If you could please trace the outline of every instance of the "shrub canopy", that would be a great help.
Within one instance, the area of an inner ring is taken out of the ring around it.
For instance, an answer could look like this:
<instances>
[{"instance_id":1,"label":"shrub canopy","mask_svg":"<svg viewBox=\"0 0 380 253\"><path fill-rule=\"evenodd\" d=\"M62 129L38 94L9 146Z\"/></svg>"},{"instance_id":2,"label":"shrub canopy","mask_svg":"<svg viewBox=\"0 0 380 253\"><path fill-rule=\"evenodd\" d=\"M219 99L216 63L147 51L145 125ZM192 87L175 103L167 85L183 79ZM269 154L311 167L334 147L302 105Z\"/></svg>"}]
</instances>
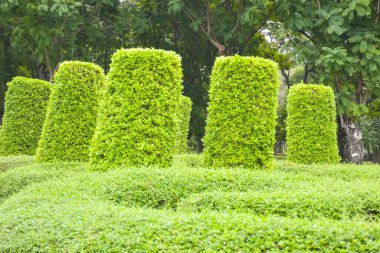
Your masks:
<instances>
[{"instance_id":1,"label":"shrub canopy","mask_svg":"<svg viewBox=\"0 0 380 253\"><path fill-rule=\"evenodd\" d=\"M336 108L333 90L329 87L321 85L301 84L290 87L287 108L288 112L287 127L287 139L288 151L287 158L289 161L306 164L321 163L333 164L338 163L340 159L338 154L337 139Z\"/></svg>"},{"instance_id":2,"label":"shrub canopy","mask_svg":"<svg viewBox=\"0 0 380 253\"><path fill-rule=\"evenodd\" d=\"M272 167L276 120L277 92L279 85L279 78L277 66L273 61L255 57L248 57L234 56L232 57L221 57L216 60L211 77L210 92L209 91L210 103L208 109L208 116L206 129L206 133L204 138L205 152L205 162L209 165L215 167L230 167L243 166L247 168L262 167Z\"/></svg>"},{"instance_id":3,"label":"shrub canopy","mask_svg":"<svg viewBox=\"0 0 380 253\"><path fill-rule=\"evenodd\" d=\"M95 129L100 94L100 90L104 85L105 80L103 70L98 66L92 63L75 61L71 62L65 62L61 64L54 78L54 87L48 109L47 116L37 151L36 160L40 162L47 161L87 161L89 153L89 145Z\"/></svg>"},{"instance_id":4,"label":"shrub canopy","mask_svg":"<svg viewBox=\"0 0 380 253\"><path fill-rule=\"evenodd\" d=\"M46 114L47 106L51 90L51 84L41 80L21 77L17 77L8 83L8 89L6 93L5 106L5 113L3 119L3 124L0 130L0 155L17 155L22 154L33 155L37 147Z\"/></svg>"},{"instance_id":5,"label":"shrub canopy","mask_svg":"<svg viewBox=\"0 0 380 253\"><path fill-rule=\"evenodd\" d=\"M188 149L188 144L187 146L188 138L187 140L188 135L190 119L190 117L192 106L192 102L190 98L185 96L181 96L180 102L180 106L178 116L179 125L179 129L177 137L177 150L179 154L184 153L186 153Z\"/></svg>"},{"instance_id":6,"label":"shrub canopy","mask_svg":"<svg viewBox=\"0 0 380 253\"><path fill-rule=\"evenodd\" d=\"M111 166L123 165L128 166L156 165L166 167L170 165L172 160L172 155L176 152L175 148L178 125L177 115L182 87L181 82L182 77L181 58L175 53L162 50L148 49L122 49L115 53L112 60L110 71L107 77L106 89L101 102L101 107L96 130L91 146L90 163L98 169L106 169Z\"/></svg>"}]
</instances>

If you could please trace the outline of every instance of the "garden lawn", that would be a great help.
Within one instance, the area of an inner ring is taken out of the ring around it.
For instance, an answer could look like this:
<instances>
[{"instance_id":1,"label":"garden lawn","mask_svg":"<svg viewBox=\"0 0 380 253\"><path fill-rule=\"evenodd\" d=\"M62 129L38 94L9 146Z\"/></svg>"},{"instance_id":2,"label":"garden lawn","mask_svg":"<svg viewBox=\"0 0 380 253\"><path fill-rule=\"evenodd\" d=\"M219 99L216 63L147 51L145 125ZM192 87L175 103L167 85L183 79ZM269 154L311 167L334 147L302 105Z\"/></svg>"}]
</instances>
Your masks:
<instances>
[{"instance_id":1,"label":"garden lawn","mask_svg":"<svg viewBox=\"0 0 380 253\"><path fill-rule=\"evenodd\" d=\"M1 158L0 164L10 159L10 166L0 172L0 252L31 252L35 251L72 252L135 252L201 252L255 252L270 251L379 252L380 245L380 165L297 165L277 162L274 170L220 169L203 168L202 155L178 155L175 159L172 167L164 169L154 168L115 168L107 172L87 172L88 165L83 163L66 163L40 164L32 163L32 158L23 157Z\"/></svg>"}]
</instances>

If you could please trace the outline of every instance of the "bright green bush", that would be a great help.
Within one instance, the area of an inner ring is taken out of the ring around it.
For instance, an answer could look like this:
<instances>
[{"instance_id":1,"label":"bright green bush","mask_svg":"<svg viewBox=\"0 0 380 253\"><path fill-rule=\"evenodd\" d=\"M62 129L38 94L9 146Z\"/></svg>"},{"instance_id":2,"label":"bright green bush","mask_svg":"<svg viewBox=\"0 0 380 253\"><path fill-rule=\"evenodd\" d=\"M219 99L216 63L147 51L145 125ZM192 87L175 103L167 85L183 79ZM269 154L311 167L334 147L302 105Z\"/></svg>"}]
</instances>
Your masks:
<instances>
[{"instance_id":1,"label":"bright green bush","mask_svg":"<svg viewBox=\"0 0 380 253\"><path fill-rule=\"evenodd\" d=\"M2 172L15 168L33 163L34 158L31 156L23 155L19 155L21 156L12 156L0 157L0 172Z\"/></svg>"},{"instance_id":2,"label":"bright green bush","mask_svg":"<svg viewBox=\"0 0 380 253\"><path fill-rule=\"evenodd\" d=\"M287 127L287 141L288 149L287 160L294 162L308 164L319 163L334 164L339 163L340 158L338 154L337 139L336 109L333 91L330 87L321 85L299 84L290 88L287 108L288 112Z\"/></svg>"},{"instance_id":3,"label":"bright green bush","mask_svg":"<svg viewBox=\"0 0 380 253\"><path fill-rule=\"evenodd\" d=\"M298 181L295 188L282 188L262 191L238 192L206 192L198 194L193 194L178 203L177 210L189 212L214 211L227 212L250 213L260 215L274 215L286 217L316 219L326 218L339 220L348 219L363 220L361 221L374 220L380 221L380 194L370 187L377 187L377 184L364 185L363 182L357 183L346 184L341 181L333 181L339 185L333 189L326 188L326 184L318 183L311 183L311 186L300 189Z\"/></svg>"},{"instance_id":4,"label":"bright green bush","mask_svg":"<svg viewBox=\"0 0 380 253\"><path fill-rule=\"evenodd\" d=\"M105 80L103 70L98 66L92 63L75 62L65 62L61 64L54 78L54 87L49 105L46 119L37 151L36 157L36 161L40 162L47 161L87 161L89 154L89 147L95 128L101 89L104 85Z\"/></svg>"},{"instance_id":5,"label":"bright green bush","mask_svg":"<svg viewBox=\"0 0 380 253\"><path fill-rule=\"evenodd\" d=\"M277 93L279 85L279 78L277 66L274 62L262 58L234 56L235 57L221 57L216 60L211 77L210 92L209 91L210 103L208 110L208 114L206 132L204 139L205 151L205 162L209 165L215 167L230 167L242 166L246 168L268 168L272 167L273 159L273 150L275 142L276 111L277 103Z\"/></svg>"},{"instance_id":6,"label":"bright green bush","mask_svg":"<svg viewBox=\"0 0 380 253\"><path fill-rule=\"evenodd\" d=\"M110 71L107 77L106 89L101 102L101 108L96 131L91 146L90 162L94 169L107 169L112 166L124 165L131 166L158 165L164 167L170 166L175 149L175 143L178 127L178 122L176 118L182 89L181 81L182 75L181 62L180 58L176 53L152 49L122 49L115 53L112 60Z\"/></svg>"},{"instance_id":7,"label":"bright green bush","mask_svg":"<svg viewBox=\"0 0 380 253\"><path fill-rule=\"evenodd\" d=\"M41 80L21 77L17 77L8 83L8 88L5 99L5 113L3 117L3 125L0 130L0 155L17 155L21 154L28 155L33 155L37 147L38 141L40 137L46 113L47 106L51 90L51 84Z\"/></svg>"},{"instance_id":8,"label":"bright green bush","mask_svg":"<svg viewBox=\"0 0 380 253\"><path fill-rule=\"evenodd\" d=\"M133 209L117 206L97 200L83 198L77 199L66 196L62 199L55 197L50 194L46 198L40 193L33 192L30 196L17 196L0 208L1 215L0 220L0 252L7 252L320 252L378 252L380 245L380 226L376 223L371 223L348 221L314 220L285 218L281 217L260 217L247 214L238 214L207 212L198 214L174 212L165 210Z\"/></svg>"},{"instance_id":9,"label":"bright green bush","mask_svg":"<svg viewBox=\"0 0 380 253\"><path fill-rule=\"evenodd\" d=\"M75 162L61 162L59 163L46 163L42 164L38 163L29 164L24 166L18 166L8 170L0 174L0 203L4 201L8 198L14 194L19 192L26 187L34 183L38 183L56 178L63 177L75 178L80 172L85 170L83 164ZM24 160L19 158L20 161Z\"/></svg>"},{"instance_id":10,"label":"bright green bush","mask_svg":"<svg viewBox=\"0 0 380 253\"><path fill-rule=\"evenodd\" d=\"M379 222L370 218L380 218L380 194L378 190L380 181L379 165L307 165L287 164L274 170L217 169L193 168L194 164L199 163L202 156L192 155L177 155L174 168L122 168L105 172L84 173L85 163L34 164L0 173L0 252L111 252L159 252L201 252L205 251L226 252L253 252L257 251L306 252L314 251L341 252L377 252L380 245L380 231Z\"/></svg>"},{"instance_id":11,"label":"bright green bush","mask_svg":"<svg viewBox=\"0 0 380 253\"><path fill-rule=\"evenodd\" d=\"M179 154L188 152L188 144L187 146L188 138L187 140L188 135L190 119L190 116L192 105L191 99L187 97L181 95L179 113L178 117L179 123L179 131L177 137L176 143L177 147L177 151Z\"/></svg>"}]
</instances>

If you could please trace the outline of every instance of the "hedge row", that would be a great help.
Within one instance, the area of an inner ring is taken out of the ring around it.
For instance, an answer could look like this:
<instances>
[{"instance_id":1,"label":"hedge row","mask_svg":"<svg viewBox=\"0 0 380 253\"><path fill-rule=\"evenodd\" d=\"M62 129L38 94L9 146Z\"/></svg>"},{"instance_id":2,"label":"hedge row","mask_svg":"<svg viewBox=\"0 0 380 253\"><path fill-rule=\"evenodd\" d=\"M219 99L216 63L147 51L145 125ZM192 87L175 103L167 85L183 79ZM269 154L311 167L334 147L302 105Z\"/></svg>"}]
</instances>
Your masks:
<instances>
[{"instance_id":1,"label":"hedge row","mask_svg":"<svg viewBox=\"0 0 380 253\"><path fill-rule=\"evenodd\" d=\"M51 90L51 84L41 80L21 77L17 77L8 83L8 89L5 98L5 113L3 117L3 124L0 130L0 155L6 156L11 155L18 155L22 154L27 155L33 155L37 147L46 113L47 106Z\"/></svg>"},{"instance_id":2,"label":"hedge row","mask_svg":"<svg viewBox=\"0 0 380 253\"><path fill-rule=\"evenodd\" d=\"M34 158L32 156L24 155L21 155L17 156L12 156L0 157L0 173L11 169L26 165L33 163Z\"/></svg>"},{"instance_id":3,"label":"hedge row","mask_svg":"<svg viewBox=\"0 0 380 253\"><path fill-rule=\"evenodd\" d=\"M288 149L287 158L289 161L307 164L318 163L337 164L340 159L338 154L337 139L336 109L333 91L330 87L320 85L300 84L292 86L289 92L287 108L288 112L287 125L287 143Z\"/></svg>"},{"instance_id":4,"label":"hedge row","mask_svg":"<svg viewBox=\"0 0 380 253\"><path fill-rule=\"evenodd\" d=\"M84 171L84 165L58 164L51 166L33 165L22 168L13 169L0 176L0 193L4 191L5 197L10 193L19 191L19 188L34 182L39 182L65 171L62 179L37 187L36 191L53 188L55 193L60 192L65 196L84 196L99 199L128 207L141 207L160 208L191 211L219 211L249 213L264 215L275 215L315 219L318 218L367 220L380 218L380 194L377 190L380 181L376 166L357 169L357 171L365 169L369 174L363 177L357 176L355 171L339 175L330 175L329 168L323 167L328 172L318 176L307 171L301 173L290 171L254 171L243 169L222 169L214 170L210 169L194 168L192 164L186 164L185 156L180 156L180 161L176 161L176 167L165 169L141 168L135 168L111 171L107 173L84 173L70 174L69 171ZM52 171L50 177L48 171Z\"/></svg>"},{"instance_id":5,"label":"hedge row","mask_svg":"<svg viewBox=\"0 0 380 253\"><path fill-rule=\"evenodd\" d=\"M344 190L337 189L336 191L326 190L326 185L320 184L312 184L313 187L306 187L305 189L295 188L297 189L281 188L279 190L252 192L208 192L192 195L188 198L183 199L178 205L177 210L189 212L197 212L212 211L227 212L250 213L263 216L274 215L286 217L316 219L321 219L326 218L339 220L348 219L352 219L365 221L374 220L380 221L380 194L365 187L365 189L361 189L362 184L353 184L349 186L342 184L338 184L349 188ZM376 183L370 185L376 188Z\"/></svg>"},{"instance_id":6,"label":"hedge row","mask_svg":"<svg viewBox=\"0 0 380 253\"><path fill-rule=\"evenodd\" d=\"M26 187L34 183L38 183L56 178L63 177L68 177L68 178L77 176L79 174L76 172L84 171L84 166L77 163L70 162L50 163L32 163L29 159L29 165L25 160L24 164L20 163L26 159L23 157L18 157L19 163L11 169L0 173L0 203L4 202L8 198L14 194L18 193ZM44 192L44 190L40 191ZM44 195L44 193L40 194Z\"/></svg>"},{"instance_id":7,"label":"hedge row","mask_svg":"<svg viewBox=\"0 0 380 253\"><path fill-rule=\"evenodd\" d=\"M206 131L204 139L205 152L205 163L213 167L231 167L242 166L246 168L268 168L272 167L273 159L273 149L275 141L276 110L277 104L277 92L279 85L279 78L277 65L272 61L260 58L252 57L242 57L237 55L232 57L219 57L216 61L212 73L209 95L210 101L208 112Z\"/></svg>"},{"instance_id":8,"label":"hedge row","mask_svg":"<svg viewBox=\"0 0 380 253\"><path fill-rule=\"evenodd\" d=\"M89 201L85 199L71 199L65 198L66 201L55 199L50 202L45 198L33 196L29 199L17 198L13 199L0 209L4 215L0 216L0 235L1 239L0 246L1 252L105 252L242 252L312 252L316 251L333 252L377 252L380 247L380 227L375 223L369 223L348 221L308 220L272 217L260 217L244 214L236 214L204 213L200 214L180 213L142 209L128 209L98 201ZM41 204L36 206L35 202ZM19 204L14 201L19 200Z\"/></svg>"},{"instance_id":9,"label":"hedge row","mask_svg":"<svg viewBox=\"0 0 380 253\"><path fill-rule=\"evenodd\" d=\"M91 145L90 162L94 169L107 169L113 166L137 166L156 165L164 167L170 166L175 149L174 149L178 126L176 118L181 94L181 88L182 71L180 58L176 53L161 50L147 49L124 49L114 53L107 81L106 88L101 101L101 108L95 135Z\"/></svg>"},{"instance_id":10,"label":"hedge row","mask_svg":"<svg viewBox=\"0 0 380 253\"><path fill-rule=\"evenodd\" d=\"M190 119L190 116L192 105L191 99L187 97L183 96L181 96L180 102L180 106L178 116L179 126L179 130L176 141L176 147L178 154L185 153L188 151L188 143L187 145L188 139L188 135Z\"/></svg>"},{"instance_id":11,"label":"hedge row","mask_svg":"<svg viewBox=\"0 0 380 253\"><path fill-rule=\"evenodd\" d=\"M75 62L65 62L61 64L54 78L54 87L51 97L45 122L36 155L36 161L40 162L63 161L88 161L89 149L90 142L94 133L99 104L100 90L104 85L105 79L103 71L100 67L94 64L74 61Z\"/></svg>"}]
</instances>

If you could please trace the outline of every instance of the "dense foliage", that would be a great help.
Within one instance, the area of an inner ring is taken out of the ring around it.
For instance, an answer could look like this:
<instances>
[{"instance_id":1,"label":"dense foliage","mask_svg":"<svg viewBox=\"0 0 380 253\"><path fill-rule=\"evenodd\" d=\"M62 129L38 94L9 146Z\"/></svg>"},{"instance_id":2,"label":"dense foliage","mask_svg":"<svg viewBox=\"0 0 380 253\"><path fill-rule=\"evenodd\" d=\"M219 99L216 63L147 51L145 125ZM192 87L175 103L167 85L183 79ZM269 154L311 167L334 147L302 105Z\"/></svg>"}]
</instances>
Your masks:
<instances>
[{"instance_id":1,"label":"dense foliage","mask_svg":"<svg viewBox=\"0 0 380 253\"><path fill-rule=\"evenodd\" d=\"M210 100L206 130L206 134L204 139L205 147L205 160L207 164L214 167L243 166L247 168L262 167L268 168L272 167L273 157L273 150L275 142L276 111L277 103L277 92L279 85L279 79L277 65L272 61L260 58L250 57L242 57L237 55L233 57L221 57L216 60L211 78L210 90L209 94Z\"/></svg>"},{"instance_id":2,"label":"dense foliage","mask_svg":"<svg viewBox=\"0 0 380 253\"><path fill-rule=\"evenodd\" d=\"M100 67L92 63L75 62L65 62L61 64L54 78L54 87L49 104L46 119L39 143L36 155L36 160L40 162L47 161L87 161L89 154L89 147L95 128L101 88L104 86L105 79L103 71Z\"/></svg>"},{"instance_id":3,"label":"dense foliage","mask_svg":"<svg viewBox=\"0 0 380 253\"><path fill-rule=\"evenodd\" d=\"M289 29L303 36L306 40L295 40L292 49L299 59L306 61L311 71L319 77L320 82L332 87L336 96L338 114L340 118L340 125L345 133L348 141L346 147L349 161L359 163L363 160L363 152L359 119L362 114L368 111L368 102L374 98L380 96L380 2L376 0L357 1L359 0L338 1L320 0L316 1L292 0L283 0L279 12L278 18ZM346 140L342 139L340 143L344 144Z\"/></svg>"},{"instance_id":4,"label":"dense foliage","mask_svg":"<svg viewBox=\"0 0 380 253\"><path fill-rule=\"evenodd\" d=\"M290 88L287 108L288 112L287 125L287 137L288 153L287 159L293 162L309 164L316 163L338 163L340 159L338 154L337 137L336 111L333 90L329 87L321 85L298 84Z\"/></svg>"},{"instance_id":5,"label":"dense foliage","mask_svg":"<svg viewBox=\"0 0 380 253\"><path fill-rule=\"evenodd\" d=\"M292 165L276 162L274 171L237 169L203 169L200 155L181 155L175 157L174 166L166 169L152 168L121 168L107 172L89 173L85 171L85 163L32 164L27 166L12 168L0 174L0 228L0 251L109 251L113 250L122 251L203 251L209 249L217 251L269 251L277 249L285 252L323 250L346 252L376 252L380 244L379 218L380 208L379 179L379 166L371 165Z\"/></svg>"},{"instance_id":6,"label":"dense foliage","mask_svg":"<svg viewBox=\"0 0 380 253\"><path fill-rule=\"evenodd\" d=\"M0 155L19 155L19 154L34 155L41 133L46 114L47 106L51 90L51 84L45 81L20 77L15 77L8 85L8 89L6 96L5 113L3 119L3 124L0 130Z\"/></svg>"},{"instance_id":7,"label":"dense foliage","mask_svg":"<svg viewBox=\"0 0 380 253\"><path fill-rule=\"evenodd\" d=\"M0 157L0 172L2 172L18 167L25 165L31 164L32 163L34 159L32 156L24 155L20 155L16 156L12 156Z\"/></svg>"},{"instance_id":8,"label":"dense foliage","mask_svg":"<svg viewBox=\"0 0 380 253\"><path fill-rule=\"evenodd\" d=\"M181 60L177 54L169 51L150 49L123 49L114 54L110 71L107 77L106 88L99 107L101 107L96 130L91 146L90 161L92 165L97 165L104 168L121 165L131 166L140 165L157 165L165 167L170 166L174 154L178 127L177 113L179 109L182 86L181 81L182 77Z\"/></svg>"},{"instance_id":9,"label":"dense foliage","mask_svg":"<svg viewBox=\"0 0 380 253\"><path fill-rule=\"evenodd\" d=\"M363 142L365 149L366 149L369 160L373 161L374 162L380 163L380 116L373 116L366 115L362 116L361 121L360 121L363 134Z\"/></svg>"},{"instance_id":10,"label":"dense foliage","mask_svg":"<svg viewBox=\"0 0 380 253\"><path fill-rule=\"evenodd\" d=\"M186 153L188 150L188 135L189 131L190 115L192 107L192 103L190 98L183 96L181 96L180 101L180 106L178 115L179 125L179 130L176 141L176 145L178 153Z\"/></svg>"}]
</instances>

